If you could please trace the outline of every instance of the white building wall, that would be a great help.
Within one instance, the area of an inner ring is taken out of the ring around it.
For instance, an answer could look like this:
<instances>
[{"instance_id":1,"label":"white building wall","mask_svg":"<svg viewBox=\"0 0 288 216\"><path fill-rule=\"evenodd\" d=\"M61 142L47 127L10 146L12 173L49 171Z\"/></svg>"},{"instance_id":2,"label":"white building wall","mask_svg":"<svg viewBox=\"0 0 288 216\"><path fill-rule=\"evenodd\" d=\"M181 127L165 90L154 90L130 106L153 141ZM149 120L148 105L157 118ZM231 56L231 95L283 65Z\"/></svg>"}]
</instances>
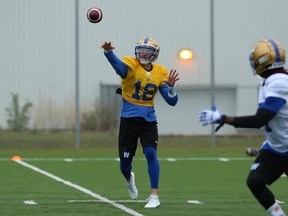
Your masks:
<instances>
[{"instance_id":1,"label":"white building wall","mask_svg":"<svg viewBox=\"0 0 288 216\"><path fill-rule=\"evenodd\" d=\"M193 134L210 133L209 129L201 127L196 120L201 109L211 105L209 91L211 69L210 58L210 0L148 0L144 2L137 0L100 0L96 2L91 0L79 1L79 72L80 98L81 112L93 109L96 100L100 98L100 84L117 84L121 81L107 61L99 47L105 41L112 41L116 48L115 52L120 57L127 55L134 55L134 46L141 37L148 36L154 37L160 44L161 50L158 62L168 69L176 68L180 74L180 79L178 83L180 98L179 105L172 109L162 102L156 105L159 122L159 133L164 134L178 133ZM15 0L0 0L0 7L1 18L0 23L1 34L0 41L0 65L1 70L0 89L0 128L7 128L7 117L5 109L11 105L11 92L19 95L21 104L25 103L26 99L32 102L30 128L72 128L75 123L75 6L76 0L27 0L23 1ZM217 106L222 108L223 112L240 115L254 113L257 106L255 102L257 97L258 81L251 75L249 66L248 57L250 51L258 40L263 37L277 38L281 41L284 47L288 47L287 37L288 33L285 10L288 5L288 1L284 0L241 0L237 1L225 0L214 0L214 14L215 84L217 88L216 101ZM94 6L101 8L104 14L103 19L99 24L90 24L86 18L86 13L89 8ZM190 62L180 61L177 57L180 48L192 48L196 57ZM176 131L167 126L176 119L181 119L181 126ZM235 95L230 91L225 95L226 86L235 88ZM235 133L234 128L224 129L222 133ZM251 106L243 105L248 100ZM205 97L199 93L203 90ZM193 123L190 128L190 118ZM196 94L192 91L196 88ZM171 120L168 116L174 116Z\"/></svg>"}]
</instances>

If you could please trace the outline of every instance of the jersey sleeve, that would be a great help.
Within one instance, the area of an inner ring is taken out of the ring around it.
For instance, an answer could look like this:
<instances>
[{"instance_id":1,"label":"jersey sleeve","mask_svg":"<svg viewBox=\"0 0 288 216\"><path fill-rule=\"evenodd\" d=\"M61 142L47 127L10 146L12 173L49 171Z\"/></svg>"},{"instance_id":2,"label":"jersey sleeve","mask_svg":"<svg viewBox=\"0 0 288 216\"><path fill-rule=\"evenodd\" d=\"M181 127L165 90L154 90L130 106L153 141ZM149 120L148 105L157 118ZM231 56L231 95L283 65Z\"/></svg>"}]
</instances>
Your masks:
<instances>
[{"instance_id":1,"label":"jersey sleeve","mask_svg":"<svg viewBox=\"0 0 288 216\"><path fill-rule=\"evenodd\" d=\"M286 104L286 100L282 99L284 98L276 97L270 97L266 98L264 103L259 104L259 108L269 110L275 113L279 113L278 112L282 107L282 106Z\"/></svg>"},{"instance_id":2,"label":"jersey sleeve","mask_svg":"<svg viewBox=\"0 0 288 216\"><path fill-rule=\"evenodd\" d=\"M169 91L168 86L165 82L164 85L160 86L159 89L161 95L167 103L171 106L175 106L177 104L178 100L178 96L177 94L172 97L169 96L169 92L167 91Z\"/></svg>"},{"instance_id":3,"label":"jersey sleeve","mask_svg":"<svg viewBox=\"0 0 288 216\"><path fill-rule=\"evenodd\" d=\"M275 113L282 112L283 112L282 107L287 103L288 99L288 90L287 85L288 81L288 77L287 75L279 74L275 74L265 80L265 81L261 91L260 89L261 95L260 93L261 100L259 100L259 108L268 110Z\"/></svg>"}]
</instances>

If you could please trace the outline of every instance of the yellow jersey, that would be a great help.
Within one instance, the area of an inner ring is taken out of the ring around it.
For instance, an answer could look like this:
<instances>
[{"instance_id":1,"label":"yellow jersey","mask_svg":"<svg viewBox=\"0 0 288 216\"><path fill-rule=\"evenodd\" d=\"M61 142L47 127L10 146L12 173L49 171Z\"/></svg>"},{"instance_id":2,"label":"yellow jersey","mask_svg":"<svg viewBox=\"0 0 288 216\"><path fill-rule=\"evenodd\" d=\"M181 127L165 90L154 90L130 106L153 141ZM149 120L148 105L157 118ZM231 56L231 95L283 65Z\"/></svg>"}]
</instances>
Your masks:
<instances>
[{"instance_id":1,"label":"yellow jersey","mask_svg":"<svg viewBox=\"0 0 288 216\"><path fill-rule=\"evenodd\" d=\"M159 87L165 84L164 80L168 79L168 72L166 68L158 64L153 64L153 67L151 71L146 71L142 66L138 60L130 56L126 56L121 60L128 66L128 71L126 77L122 79L121 83L122 87L122 97L129 102L137 105L144 106L154 106L154 97L158 91Z\"/></svg>"}]
</instances>

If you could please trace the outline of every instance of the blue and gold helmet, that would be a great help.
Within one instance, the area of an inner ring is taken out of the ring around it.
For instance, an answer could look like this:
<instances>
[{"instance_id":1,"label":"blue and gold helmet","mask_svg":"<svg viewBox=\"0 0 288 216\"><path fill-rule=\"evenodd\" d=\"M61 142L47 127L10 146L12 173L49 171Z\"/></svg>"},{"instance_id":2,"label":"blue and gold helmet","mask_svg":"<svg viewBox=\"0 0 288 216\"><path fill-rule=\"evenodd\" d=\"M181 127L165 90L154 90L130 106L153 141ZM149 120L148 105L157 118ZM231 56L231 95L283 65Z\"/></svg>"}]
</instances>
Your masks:
<instances>
[{"instance_id":1,"label":"blue and gold helmet","mask_svg":"<svg viewBox=\"0 0 288 216\"><path fill-rule=\"evenodd\" d=\"M140 40L135 47L135 56L138 61L142 64L154 63L157 59L160 51L160 47L156 40L153 39L149 37L145 37ZM145 55L149 57L144 58L140 56Z\"/></svg>"},{"instance_id":2,"label":"blue and gold helmet","mask_svg":"<svg viewBox=\"0 0 288 216\"><path fill-rule=\"evenodd\" d=\"M270 39L262 39L256 43L255 47L251 52L249 56L250 64L252 68L254 74L260 75L264 72L271 69L279 68L283 68L285 63L285 51L282 46L278 41Z\"/></svg>"}]
</instances>

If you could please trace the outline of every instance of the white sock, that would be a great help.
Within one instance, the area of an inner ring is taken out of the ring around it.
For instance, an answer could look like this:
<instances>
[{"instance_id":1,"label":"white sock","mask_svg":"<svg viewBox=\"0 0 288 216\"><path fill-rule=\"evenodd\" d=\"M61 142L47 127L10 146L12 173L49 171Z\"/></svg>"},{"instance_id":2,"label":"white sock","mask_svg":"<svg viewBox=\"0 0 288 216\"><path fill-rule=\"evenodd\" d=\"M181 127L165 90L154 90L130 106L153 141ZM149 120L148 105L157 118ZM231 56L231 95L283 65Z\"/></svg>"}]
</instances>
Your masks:
<instances>
[{"instance_id":1,"label":"white sock","mask_svg":"<svg viewBox=\"0 0 288 216\"><path fill-rule=\"evenodd\" d=\"M147 199L149 200L153 198L158 198L158 195L154 194L151 194L149 198Z\"/></svg>"},{"instance_id":2,"label":"white sock","mask_svg":"<svg viewBox=\"0 0 288 216\"><path fill-rule=\"evenodd\" d=\"M279 204L275 202L267 211L272 215L270 216L285 216L285 214Z\"/></svg>"}]
</instances>

